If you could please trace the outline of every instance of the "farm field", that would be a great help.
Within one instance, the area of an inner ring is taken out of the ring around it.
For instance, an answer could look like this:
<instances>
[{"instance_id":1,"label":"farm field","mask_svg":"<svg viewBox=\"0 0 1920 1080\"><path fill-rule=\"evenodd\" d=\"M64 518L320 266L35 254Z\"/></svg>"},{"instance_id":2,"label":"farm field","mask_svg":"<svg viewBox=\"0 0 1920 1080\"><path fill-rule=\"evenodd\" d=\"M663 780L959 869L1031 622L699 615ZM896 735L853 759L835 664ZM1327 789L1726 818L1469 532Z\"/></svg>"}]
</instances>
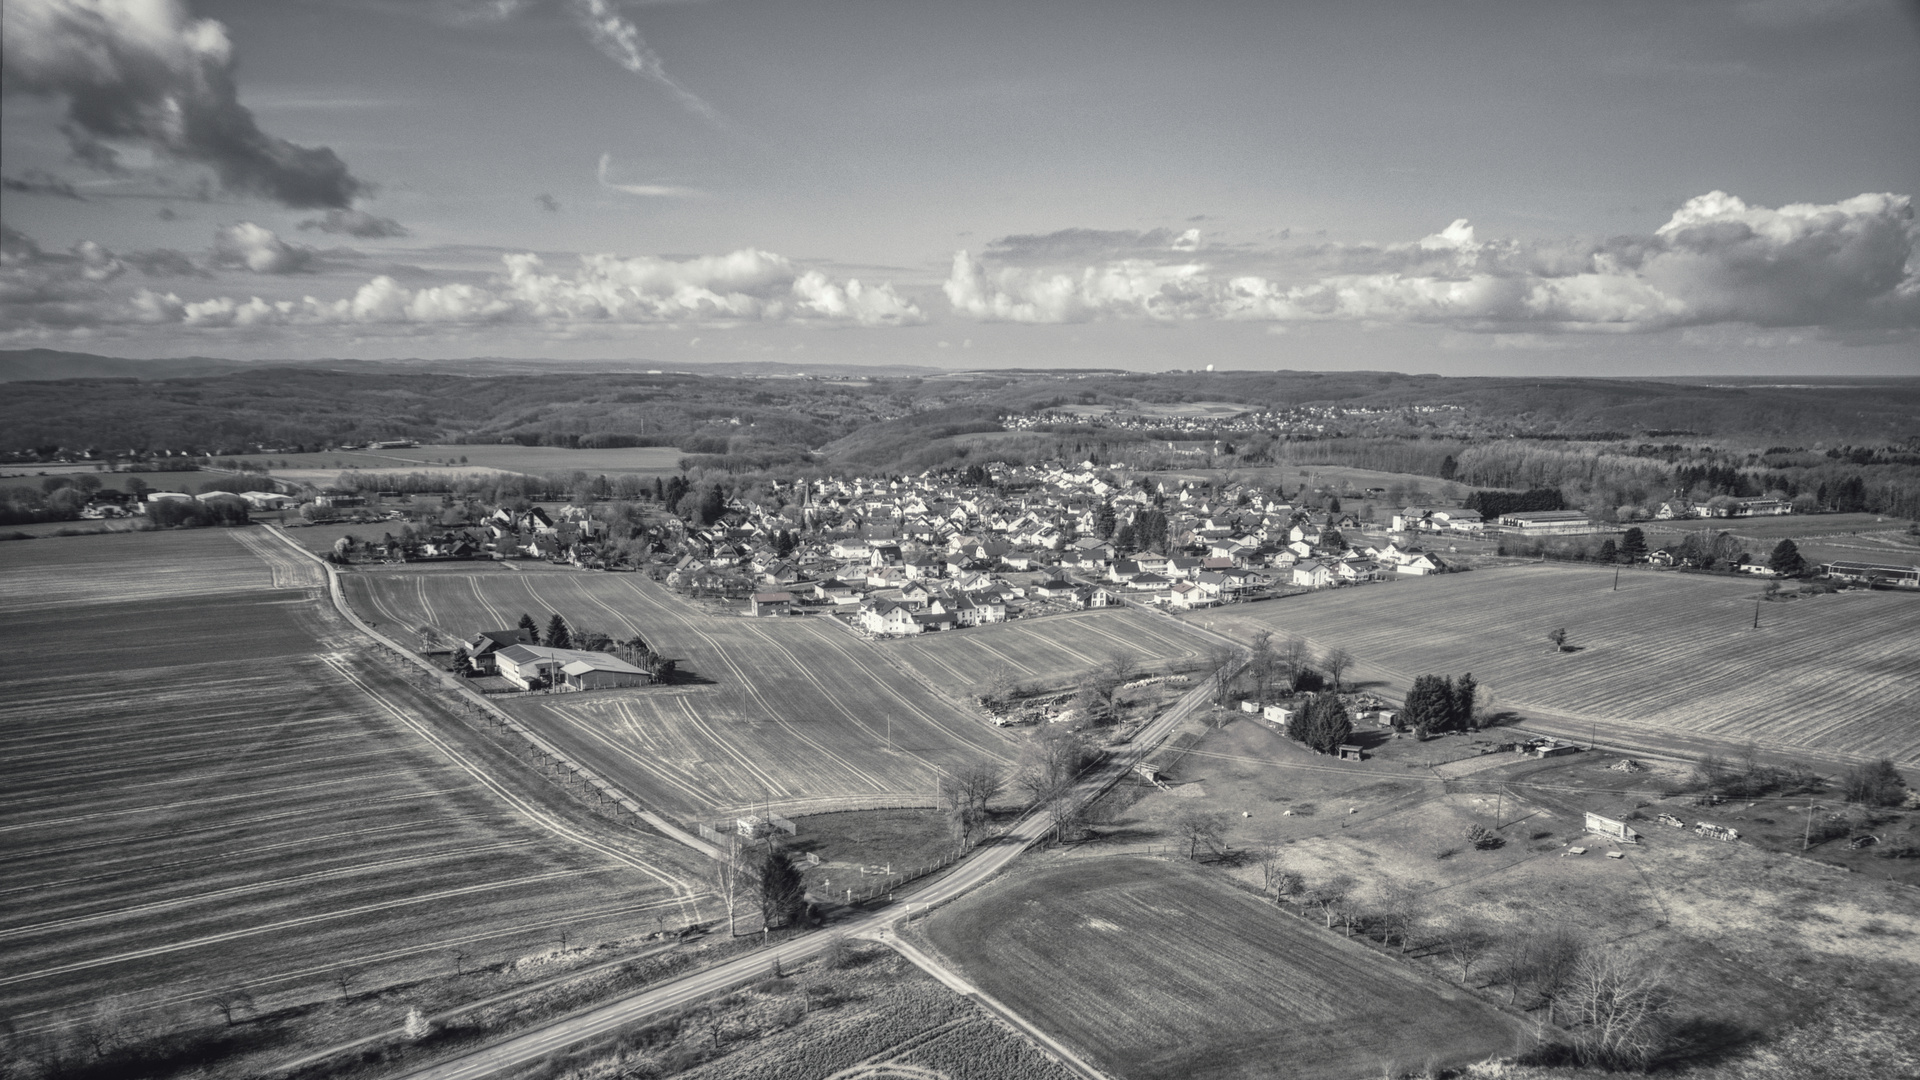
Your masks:
<instances>
[{"instance_id":1,"label":"farm field","mask_svg":"<svg viewBox=\"0 0 1920 1080\"><path fill-rule=\"evenodd\" d=\"M233 459L267 466L280 476L283 470L322 471L330 478L346 468L374 472L410 472L440 465L455 470L530 473L585 471L591 474L664 474L677 471L677 462L684 452L671 447L644 447L600 450L553 447L526 447L515 444L439 444L383 450L336 451L305 454L244 455Z\"/></svg>"},{"instance_id":2,"label":"farm field","mask_svg":"<svg viewBox=\"0 0 1920 1080\"><path fill-rule=\"evenodd\" d=\"M929 940L988 993L1090 1056L1103 1069L1126 1080L1245 1077L1347 1078L1375 1074L1384 1060L1410 1070L1430 1059L1455 1065L1512 1050L1521 1034L1519 1023L1468 995L1286 915L1195 869L1151 860L1118 858L1057 864L996 882L943 908L923 923Z\"/></svg>"},{"instance_id":3,"label":"farm field","mask_svg":"<svg viewBox=\"0 0 1920 1080\"><path fill-rule=\"evenodd\" d=\"M250 991L259 1015L296 1013L324 1000L376 998L385 987L444 972L457 949L467 964L497 962L550 946L560 924L582 943L628 936L662 912L675 924L695 919L692 856L638 834L578 844L599 827L587 811L547 805L496 776L509 769L442 740L457 722L407 681L361 654L337 617L311 600L318 574L262 561L247 545L277 543L244 530L203 530L17 543L0 552L0 642L25 661L0 667L0 757L8 762L0 825L8 866L0 890L0 1011L28 1034L111 1011L223 1040L208 996L231 988ZM297 1045L226 1046L242 1073L258 1075Z\"/></svg>"},{"instance_id":4,"label":"farm field","mask_svg":"<svg viewBox=\"0 0 1920 1080\"><path fill-rule=\"evenodd\" d=\"M845 629L815 618L763 619L702 613L642 576L531 568L519 572L423 573L384 571L349 574L343 583L357 612L380 625L434 626L449 638L468 638L478 631L514 627L525 612L543 626L557 612L575 629L598 629L621 639L638 634L665 656L677 659L682 678L675 686L503 698L503 706L644 804L690 821L766 806L790 816L827 810L932 805L939 772L985 759L1009 765L1019 749L1015 741L948 700Z\"/></svg>"},{"instance_id":5,"label":"farm field","mask_svg":"<svg viewBox=\"0 0 1920 1080\"><path fill-rule=\"evenodd\" d=\"M878 646L950 695L963 700L979 693L993 672L1003 664L1022 682L1039 687L1064 688L1120 651L1130 654L1143 669L1164 671L1170 664L1198 657L1201 641L1157 616L1134 610L1104 609L916 636L905 640L878 642Z\"/></svg>"},{"instance_id":6,"label":"farm field","mask_svg":"<svg viewBox=\"0 0 1920 1080\"><path fill-rule=\"evenodd\" d=\"M1853 754L1920 763L1920 680L1912 678L1914 649L1920 640L1920 596L1883 592L1850 592L1760 605L1761 630L1751 629L1760 581L1645 571L1623 573L1616 593L1613 571L1595 567L1534 564L1314 594L1203 615L1216 629L1244 638L1259 628L1304 635L1320 648L1345 647L1357 660L1353 677L1397 696L1421 673L1472 673L1497 707L1537 712L1626 734L1715 741L1735 748L1751 740L1763 749L1842 760ZM1544 635L1563 626L1577 652L1553 653Z\"/></svg>"}]
</instances>

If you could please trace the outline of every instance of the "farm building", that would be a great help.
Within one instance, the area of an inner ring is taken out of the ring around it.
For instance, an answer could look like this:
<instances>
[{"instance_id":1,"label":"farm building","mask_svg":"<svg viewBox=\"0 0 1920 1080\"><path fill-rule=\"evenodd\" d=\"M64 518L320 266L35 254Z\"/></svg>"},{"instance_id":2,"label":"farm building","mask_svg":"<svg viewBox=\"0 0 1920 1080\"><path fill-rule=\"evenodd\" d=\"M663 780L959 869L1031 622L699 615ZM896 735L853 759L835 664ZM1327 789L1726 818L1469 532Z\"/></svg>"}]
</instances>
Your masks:
<instances>
[{"instance_id":1,"label":"farm building","mask_svg":"<svg viewBox=\"0 0 1920 1080\"><path fill-rule=\"evenodd\" d=\"M1594 531L1594 524L1583 511L1526 511L1504 515L1498 519L1499 524L1509 533L1521 535L1564 535L1589 533Z\"/></svg>"},{"instance_id":2,"label":"farm building","mask_svg":"<svg viewBox=\"0 0 1920 1080\"><path fill-rule=\"evenodd\" d=\"M1870 563L1849 561L1836 561L1822 565L1822 571L1827 577L1860 583L1885 585L1904 588L1920 588L1920 566Z\"/></svg>"},{"instance_id":3,"label":"farm building","mask_svg":"<svg viewBox=\"0 0 1920 1080\"><path fill-rule=\"evenodd\" d=\"M781 591L754 593L751 599L751 614L757 617L782 615L793 609L795 596L790 592Z\"/></svg>"},{"instance_id":4,"label":"farm building","mask_svg":"<svg viewBox=\"0 0 1920 1080\"><path fill-rule=\"evenodd\" d=\"M524 689L531 689L537 679L548 678L553 685L582 690L646 685L652 680L647 672L607 653L555 648L521 644L514 644L495 653L496 670L503 677Z\"/></svg>"},{"instance_id":5,"label":"farm building","mask_svg":"<svg viewBox=\"0 0 1920 1080\"><path fill-rule=\"evenodd\" d=\"M531 644L531 635L525 628L482 632L463 644L467 652L470 666L475 670L484 673L493 673L496 669L496 655L499 650L516 645Z\"/></svg>"},{"instance_id":6,"label":"farm building","mask_svg":"<svg viewBox=\"0 0 1920 1080\"><path fill-rule=\"evenodd\" d=\"M1622 843L1638 843L1640 835L1622 821L1587 812L1585 816L1585 831Z\"/></svg>"}]
</instances>

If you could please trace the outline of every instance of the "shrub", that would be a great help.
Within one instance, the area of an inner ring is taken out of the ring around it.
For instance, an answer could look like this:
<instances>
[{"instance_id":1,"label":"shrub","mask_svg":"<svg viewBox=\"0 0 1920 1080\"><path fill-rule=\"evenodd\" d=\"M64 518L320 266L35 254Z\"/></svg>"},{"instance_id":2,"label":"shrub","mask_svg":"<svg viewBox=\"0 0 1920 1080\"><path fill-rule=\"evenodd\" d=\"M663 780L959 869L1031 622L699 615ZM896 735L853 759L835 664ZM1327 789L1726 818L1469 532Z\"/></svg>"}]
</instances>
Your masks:
<instances>
[{"instance_id":1,"label":"shrub","mask_svg":"<svg viewBox=\"0 0 1920 1080\"><path fill-rule=\"evenodd\" d=\"M1470 844L1477 850L1490 850L1498 848L1504 844L1504 840L1492 831L1484 826L1476 824L1467 829L1466 837Z\"/></svg>"}]
</instances>

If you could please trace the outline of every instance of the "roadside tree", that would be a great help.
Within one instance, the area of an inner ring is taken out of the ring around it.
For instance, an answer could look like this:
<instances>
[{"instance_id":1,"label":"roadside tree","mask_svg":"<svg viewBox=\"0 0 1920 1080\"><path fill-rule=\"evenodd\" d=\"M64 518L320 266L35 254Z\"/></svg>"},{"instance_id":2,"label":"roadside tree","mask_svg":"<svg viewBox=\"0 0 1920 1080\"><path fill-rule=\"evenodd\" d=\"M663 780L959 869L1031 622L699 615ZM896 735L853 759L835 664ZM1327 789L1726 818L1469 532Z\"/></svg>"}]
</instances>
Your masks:
<instances>
[{"instance_id":1,"label":"roadside tree","mask_svg":"<svg viewBox=\"0 0 1920 1080\"><path fill-rule=\"evenodd\" d=\"M746 852L740 846L736 835L729 833L719 847L720 857L711 860L708 869L708 879L726 914L729 938L736 934L736 915L738 907L753 887L753 870Z\"/></svg>"},{"instance_id":2,"label":"roadside tree","mask_svg":"<svg viewBox=\"0 0 1920 1080\"><path fill-rule=\"evenodd\" d=\"M784 851L769 847L757 861L758 898L763 924L770 928L782 927L790 924L800 917L805 908L805 887L801 876Z\"/></svg>"}]
</instances>

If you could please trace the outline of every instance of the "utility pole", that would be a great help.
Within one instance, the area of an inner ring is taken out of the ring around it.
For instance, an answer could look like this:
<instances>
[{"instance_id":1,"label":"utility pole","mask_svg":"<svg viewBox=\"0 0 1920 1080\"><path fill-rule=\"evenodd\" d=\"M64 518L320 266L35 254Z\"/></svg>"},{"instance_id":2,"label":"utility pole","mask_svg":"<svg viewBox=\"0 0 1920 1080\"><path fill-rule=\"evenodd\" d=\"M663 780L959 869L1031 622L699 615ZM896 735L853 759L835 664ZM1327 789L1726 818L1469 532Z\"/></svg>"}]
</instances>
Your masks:
<instances>
[{"instance_id":1,"label":"utility pole","mask_svg":"<svg viewBox=\"0 0 1920 1080\"><path fill-rule=\"evenodd\" d=\"M1810 802L1806 811L1806 823L1803 832L1803 851L1807 850L1810 846L1810 835L1811 815L1814 808Z\"/></svg>"},{"instance_id":2,"label":"utility pole","mask_svg":"<svg viewBox=\"0 0 1920 1080\"><path fill-rule=\"evenodd\" d=\"M1752 628L1756 630L1760 628L1760 599L1756 596L1755 604L1753 626Z\"/></svg>"},{"instance_id":3,"label":"utility pole","mask_svg":"<svg viewBox=\"0 0 1920 1080\"><path fill-rule=\"evenodd\" d=\"M1619 579L1620 570L1617 565L1612 590L1610 591L1617 591Z\"/></svg>"},{"instance_id":4,"label":"utility pole","mask_svg":"<svg viewBox=\"0 0 1920 1080\"><path fill-rule=\"evenodd\" d=\"M1497 793L1496 815L1495 822L1495 831L1499 831L1503 807L1504 787L1501 787Z\"/></svg>"}]
</instances>

